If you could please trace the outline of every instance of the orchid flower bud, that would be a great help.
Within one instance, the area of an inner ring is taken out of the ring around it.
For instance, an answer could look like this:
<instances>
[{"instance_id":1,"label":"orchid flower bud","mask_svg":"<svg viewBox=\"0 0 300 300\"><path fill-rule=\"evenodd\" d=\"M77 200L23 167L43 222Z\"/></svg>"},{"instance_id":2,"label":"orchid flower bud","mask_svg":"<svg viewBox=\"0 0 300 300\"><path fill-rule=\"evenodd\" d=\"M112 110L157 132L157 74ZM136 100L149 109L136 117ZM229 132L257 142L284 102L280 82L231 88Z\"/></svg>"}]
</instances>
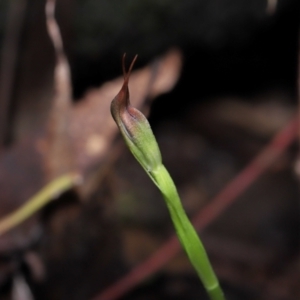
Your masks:
<instances>
[{"instance_id":1,"label":"orchid flower bud","mask_svg":"<svg viewBox=\"0 0 300 300\"><path fill-rule=\"evenodd\" d=\"M129 96L129 91L128 87L129 79L133 66L138 56L135 56L127 73L125 69L125 53L123 59L123 70L124 82L120 91L111 103L111 113L116 123L120 130L127 145L134 156L146 171L150 173L158 168L162 163L161 153L149 123L145 116L138 110L131 106Z\"/></svg>"},{"instance_id":2,"label":"orchid flower bud","mask_svg":"<svg viewBox=\"0 0 300 300\"><path fill-rule=\"evenodd\" d=\"M130 105L128 84L130 75L137 56L133 59L127 74L125 70L125 54L123 57L123 66L124 82L120 91L111 103L111 113L120 130L129 149L148 174L153 181L162 192L179 239L189 258L203 283L206 290L211 300L225 300L225 298L216 276L211 266L204 247L195 230L188 218L183 208L175 185L167 170L163 165L160 151L158 145L148 122L144 115L139 111Z\"/></svg>"}]
</instances>

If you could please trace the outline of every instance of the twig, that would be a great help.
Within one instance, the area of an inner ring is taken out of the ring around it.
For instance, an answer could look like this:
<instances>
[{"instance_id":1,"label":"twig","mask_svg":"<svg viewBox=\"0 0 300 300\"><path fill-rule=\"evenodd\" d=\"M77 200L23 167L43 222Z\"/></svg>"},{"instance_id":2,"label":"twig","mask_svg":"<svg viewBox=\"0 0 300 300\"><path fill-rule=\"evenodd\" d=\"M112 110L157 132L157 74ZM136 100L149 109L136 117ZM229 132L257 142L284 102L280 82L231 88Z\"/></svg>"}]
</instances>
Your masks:
<instances>
[{"instance_id":1,"label":"twig","mask_svg":"<svg viewBox=\"0 0 300 300\"><path fill-rule=\"evenodd\" d=\"M48 135L47 139L48 147L48 156L46 160L47 167L50 178L55 178L60 175L70 171L74 168L72 147L70 144L70 140L68 128L70 125L70 111L72 104L72 98L70 72L68 61L64 52L63 43L59 27L55 18L56 0L47 0L45 8L47 30L54 47L56 58L56 63L54 71L54 78L55 94L53 99L52 108L48 123Z\"/></svg>"},{"instance_id":2,"label":"twig","mask_svg":"<svg viewBox=\"0 0 300 300\"><path fill-rule=\"evenodd\" d=\"M56 88L56 94L59 95L61 100L56 100L57 104L63 104L67 105L71 103L71 91L70 70L68 62L64 52L62 39L59 27L55 18L55 14L56 0L47 0L45 8L46 20L47 28L49 36L53 44L55 51L57 63L55 67L54 81Z\"/></svg>"},{"instance_id":3,"label":"twig","mask_svg":"<svg viewBox=\"0 0 300 300\"><path fill-rule=\"evenodd\" d=\"M280 131L276 135L264 149L209 203L192 219L194 225L197 230L201 231L210 224L232 204L233 204L242 193L269 168L280 155L283 154L296 138L298 131L298 114ZM106 289L94 298L94 300L114 300L119 298L132 289L152 274L160 269L180 252L181 248L175 234L157 250L152 256L136 267L117 282Z\"/></svg>"},{"instance_id":4,"label":"twig","mask_svg":"<svg viewBox=\"0 0 300 300\"><path fill-rule=\"evenodd\" d=\"M54 198L58 197L59 195L73 187L79 183L81 179L79 175L75 173L70 173L62 176L52 181L43 188L35 195L27 201L26 200L25 204L11 214L0 220L0 236L9 230L15 227L27 219L48 203Z\"/></svg>"}]
</instances>

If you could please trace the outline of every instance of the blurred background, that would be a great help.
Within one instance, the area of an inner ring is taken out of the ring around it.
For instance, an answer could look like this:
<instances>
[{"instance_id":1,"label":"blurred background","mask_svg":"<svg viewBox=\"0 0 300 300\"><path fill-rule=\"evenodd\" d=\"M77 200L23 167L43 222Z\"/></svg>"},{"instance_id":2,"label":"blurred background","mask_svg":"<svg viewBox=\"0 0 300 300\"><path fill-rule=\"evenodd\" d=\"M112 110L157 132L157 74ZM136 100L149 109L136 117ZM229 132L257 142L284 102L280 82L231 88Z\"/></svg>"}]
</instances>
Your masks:
<instances>
[{"instance_id":1,"label":"blurred background","mask_svg":"<svg viewBox=\"0 0 300 300\"><path fill-rule=\"evenodd\" d=\"M57 83L54 79L55 52L47 31L44 0L0 0L0 218L21 206L49 181L66 172L75 170L84 178L78 187L60 195L23 223L0 237L0 299L26 300L105 299L207 299L201 284L183 252L166 258L159 269L140 281L132 284L116 298L101 298L101 293L142 263L160 248L174 233L162 196L127 150L110 116L109 104L122 85L122 55L127 52L127 64L138 53L130 85L132 104L147 114L161 149L164 163L174 179L188 215L193 218L264 149L278 132L293 120L298 110L298 74L300 2L296 0L189 0L183 1L149 0L57 0L56 14L71 72L72 96L67 106L59 106ZM295 126L276 142L279 146L290 138L289 147L274 159L272 149L263 156L261 164L271 163L260 177L255 170L244 174L246 182L252 176L254 181L247 190L236 185L237 196L221 215L209 215L210 221L200 233L228 300L300 300L300 234L298 138Z\"/></svg>"}]
</instances>

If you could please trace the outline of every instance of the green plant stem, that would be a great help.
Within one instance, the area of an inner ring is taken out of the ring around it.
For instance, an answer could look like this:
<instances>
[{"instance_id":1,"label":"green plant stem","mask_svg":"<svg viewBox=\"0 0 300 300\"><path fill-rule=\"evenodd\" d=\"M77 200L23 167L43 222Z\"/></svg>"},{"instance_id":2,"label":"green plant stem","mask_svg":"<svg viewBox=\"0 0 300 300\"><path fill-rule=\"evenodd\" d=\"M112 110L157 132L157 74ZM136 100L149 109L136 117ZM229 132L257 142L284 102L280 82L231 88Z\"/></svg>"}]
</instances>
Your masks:
<instances>
[{"instance_id":1,"label":"green plant stem","mask_svg":"<svg viewBox=\"0 0 300 300\"><path fill-rule=\"evenodd\" d=\"M218 281L209 261L207 254L202 243L199 238L197 233L187 216L183 208L176 188L172 179L164 165L160 165L157 169L148 173L151 178L163 194L166 203L168 208L179 239L190 260L202 282L211 300L224 300L225 298Z\"/></svg>"},{"instance_id":2,"label":"green plant stem","mask_svg":"<svg viewBox=\"0 0 300 300\"><path fill-rule=\"evenodd\" d=\"M55 179L48 184L44 187L36 194L27 201L19 208L15 211L0 220L0 236L9 230L15 227L24 221L32 215L58 195L62 193L71 188L78 183L79 178L78 174L74 173L69 173L61 176Z\"/></svg>"},{"instance_id":3,"label":"green plant stem","mask_svg":"<svg viewBox=\"0 0 300 300\"><path fill-rule=\"evenodd\" d=\"M133 60L127 73L125 69L125 56L123 56L123 68L124 80L123 85L120 91L113 100L111 104L111 113L120 130L127 145L133 155L160 190L162 192L179 239L189 258L200 278L211 300L225 300L225 299L217 278L212 268L205 250L202 243L199 238L197 233L188 218L183 208L176 188L173 181L168 172L162 163L162 159L158 144L152 131L149 123L145 116L138 110L131 106L130 102L128 85L130 74L137 56Z\"/></svg>"}]
</instances>

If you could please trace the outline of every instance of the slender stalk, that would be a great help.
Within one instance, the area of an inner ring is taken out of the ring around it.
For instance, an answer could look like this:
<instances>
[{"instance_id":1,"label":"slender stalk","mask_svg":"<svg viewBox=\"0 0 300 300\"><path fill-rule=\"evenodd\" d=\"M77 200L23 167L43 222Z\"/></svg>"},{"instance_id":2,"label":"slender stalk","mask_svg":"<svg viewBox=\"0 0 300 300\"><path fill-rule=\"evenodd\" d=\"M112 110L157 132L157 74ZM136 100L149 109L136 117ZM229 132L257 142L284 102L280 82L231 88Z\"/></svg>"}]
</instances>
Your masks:
<instances>
[{"instance_id":1,"label":"slender stalk","mask_svg":"<svg viewBox=\"0 0 300 300\"><path fill-rule=\"evenodd\" d=\"M44 187L36 194L31 198L23 205L18 209L0 220L0 236L9 230L15 227L24 221L35 213L41 208L60 194L66 191L71 188L78 183L79 177L76 173L68 173L57 178L52 181Z\"/></svg>"},{"instance_id":2,"label":"slender stalk","mask_svg":"<svg viewBox=\"0 0 300 300\"><path fill-rule=\"evenodd\" d=\"M164 165L160 165L157 169L148 174L158 187L162 193L170 213L171 218L181 244L195 269L203 284L211 300L224 300L225 298L220 286L217 278L212 268L208 257L204 247L198 236L198 235L186 214L183 208L176 188L172 179Z\"/></svg>"}]
</instances>

